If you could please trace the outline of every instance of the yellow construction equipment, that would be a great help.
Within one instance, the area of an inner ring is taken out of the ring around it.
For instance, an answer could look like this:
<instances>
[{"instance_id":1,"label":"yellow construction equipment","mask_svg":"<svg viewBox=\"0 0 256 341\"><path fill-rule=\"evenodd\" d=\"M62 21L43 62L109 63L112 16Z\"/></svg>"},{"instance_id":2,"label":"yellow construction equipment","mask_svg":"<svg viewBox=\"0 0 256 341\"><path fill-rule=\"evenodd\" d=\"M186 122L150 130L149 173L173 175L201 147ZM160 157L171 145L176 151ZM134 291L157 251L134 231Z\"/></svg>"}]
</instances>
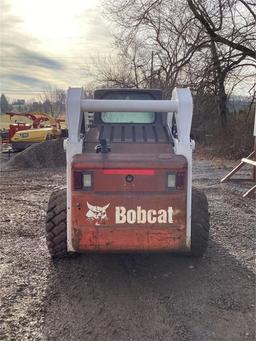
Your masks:
<instances>
[{"instance_id":1,"label":"yellow construction equipment","mask_svg":"<svg viewBox=\"0 0 256 341\"><path fill-rule=\"evenodd\" d=\"M17 113L12 112L10 113L6 113L12 117L15 116L21 116L30 118L33 122L29 129L26 129L17 131L11 136L10 141L13 151L20 151L25 149L33 144L42 142L47 140L59 138L62 133L62 128L60 123L66 120L55 118L45 113L32 112L34 113L29 112Z\"/></svg>"}]
</instances>

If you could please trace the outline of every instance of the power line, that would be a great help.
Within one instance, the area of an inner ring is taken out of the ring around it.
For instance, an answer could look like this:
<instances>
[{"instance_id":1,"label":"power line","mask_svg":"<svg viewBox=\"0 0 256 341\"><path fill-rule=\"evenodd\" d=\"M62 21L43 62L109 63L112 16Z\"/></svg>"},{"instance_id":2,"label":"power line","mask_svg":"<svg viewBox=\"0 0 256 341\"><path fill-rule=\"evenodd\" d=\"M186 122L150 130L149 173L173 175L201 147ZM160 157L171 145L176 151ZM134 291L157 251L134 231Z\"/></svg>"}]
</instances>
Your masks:
<instances>
[{"instance_id":1,"label":"power line","mask_svg":"<svg viewBox=\"0 0 256 341\"><path fill-rule=\"evenodd\" d=\"M0 89L0 93L19 94L24 94L24 95L29 93L30 94L37 94L42 93L46 91L48 92L46 93L53 93L56 91L52 90L53 91L43 89L41 90L34 90L36 91L31 90L25 91L27 90L21 91L23 90L4 90Z\"/></svg>"}]
</instances>

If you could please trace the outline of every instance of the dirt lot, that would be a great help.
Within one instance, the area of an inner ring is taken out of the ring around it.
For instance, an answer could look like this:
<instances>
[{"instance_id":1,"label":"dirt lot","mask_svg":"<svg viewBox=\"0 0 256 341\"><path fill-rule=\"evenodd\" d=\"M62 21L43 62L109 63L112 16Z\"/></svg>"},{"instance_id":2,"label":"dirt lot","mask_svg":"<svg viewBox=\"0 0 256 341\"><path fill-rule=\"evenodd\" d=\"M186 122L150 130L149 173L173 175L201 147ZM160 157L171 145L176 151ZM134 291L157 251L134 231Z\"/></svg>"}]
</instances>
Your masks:
<instances>
[{"instance_id":1,"label":"dirt lot","mask_svg":"<svg viewBox=\"0 0 256 341\"><path fill-rule=\"evenodd\" d=\"M1 173L1 213L0 296L1 300L0 315L0 340L113 340L124 341L128 340L213 341L255 340L255 295L254 291L255 281L253 270L255 260L254 255L255 199L241 198L242 187L238 187L231 183L221 185L218 180L228 171L221 166L217 168L209 161L195 161L194 185L204 190L208 197L211 215L211 238L208 251L202 260L197 260L182 256L165 254L151 255L84 255L74 258L52 262L48 254L44 237L44 227L45 211L50 192L65 184L65 169L28 171L6 171Z\"/></svg>"}]
</instances>

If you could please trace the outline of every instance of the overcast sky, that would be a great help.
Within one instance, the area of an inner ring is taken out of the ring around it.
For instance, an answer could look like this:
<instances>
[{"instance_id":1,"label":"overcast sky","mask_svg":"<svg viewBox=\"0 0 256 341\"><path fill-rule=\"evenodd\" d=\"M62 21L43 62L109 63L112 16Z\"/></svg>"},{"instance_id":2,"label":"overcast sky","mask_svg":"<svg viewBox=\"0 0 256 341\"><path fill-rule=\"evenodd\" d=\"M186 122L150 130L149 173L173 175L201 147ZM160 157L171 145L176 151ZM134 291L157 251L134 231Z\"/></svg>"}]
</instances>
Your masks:
<instances>
[{"instance_id":1,"label":"overcast sky","mask_svg":"<svg viewBox=\"0 0 256 341\"><path fill-rule=\"evenodd\" d=\"M66 89L70 86L82 86L92 80L91 68L94 59L101 55L105 56L113 53L110 25L104 20L101 11L101 0L0 0L0 93L4 93L11 99L30 98L37 98L40 93L51 86ZM252 85L253 79L247 79L236 88L236 94L247 95L248 90Z\"/></svg>"},{"instance_id":2,"label":"overcast sky","mask_svg":"<svg viewBox=\"0 0 256 341\"><path fill-rule=\"evenodd\" d=\"M4 93L10 98L22 98L35 97L46 88L51 87L67 88L71 86L83 86L90 78L90 66L95 56L111 54L111 30L102 17L100 5L100 0L0 0L1 12L0 46L1 50L0 77L0 93Z\"/></svg>"}]
</instances>

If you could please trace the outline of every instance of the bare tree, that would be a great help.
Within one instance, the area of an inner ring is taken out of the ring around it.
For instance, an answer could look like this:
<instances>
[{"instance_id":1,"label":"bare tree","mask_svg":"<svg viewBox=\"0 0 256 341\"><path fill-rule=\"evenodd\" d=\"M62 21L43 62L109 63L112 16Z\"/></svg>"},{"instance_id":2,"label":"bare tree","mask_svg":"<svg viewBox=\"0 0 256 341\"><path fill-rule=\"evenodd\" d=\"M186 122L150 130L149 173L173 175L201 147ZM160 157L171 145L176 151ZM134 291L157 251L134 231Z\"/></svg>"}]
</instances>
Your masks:
<instances>
[{"instance_id":1,"label":"bare tree","mask_svg":"<svg viewBox=\"0 0 256 341\"><path fill-rule=\"evenodd\" d=\"M227 102L226 83L230 75L235 71L248 66L255 67L256 52L255 54L256 44L255 15L252 4L241 0L216 0L212 1L204 0L197 1L193 0L187 0L189 6L195 17L200 23L204 29L210 40L210 47L212 58L212 66L208 70L212 72L215 86L215 93L218 99L218 110L221 120L221 125L225 128L227 124L227 113L228 115Z\"/></svg>"},{"instance_id":2,"label":"bare tree","mask_svg":"<svg viewBox=\"0 0 256 341\"><path fill-rule=\"evenodd\" d=\"M209 92L216 100L216 106L221 125L225 128L227 124L228 110L227 103L228 97L226 89L227 84L235 74L239 74L243 68L255 66L255 16L253 4L243 0L182 0L178 1L158 0L105 0L105 6L108 18L115 22L118 28L115 38L115 43L121 53L115 63L104 64L104 70L99 74L104 75L105 81L109 81L116 86L125 86L142 87L153 86L163 88L167 97L175 86L189 85L197 94L209 96ZM234 88L234 84L229 84L229 88Z\"/></svg>"},{"instance_id":3,"label":"bare tree","mask_svg":"<svg viewBox=\"0 0 256 341\"><path fill-rule=\"evenodd\" d=\"M139 87L140 79L139 81L137 71L134 67L134 58L130 55L130 51L124 51L126 52L120 50L118 54L102 57L94 58L94 65L91 71L95 76L97 83L101 85L101 87L126 87L130 88L135 87Z\"/></svg>"},{"instance_id":4,"label":"bare tree","mask_svg":"<svg viewBox=\"0 0 256 341\"><path fill-rule=\"evenodd\" d=\"M205 0L187 0L189 6L195 17L202 25L212 41L229 47L242 53L242 55L256 59L256 33L255 26L256 20L255 3L244 0L215 0L211 1Z\"/></svg>"},{"instance_id":5,"label":"bare tree","mask_svg":"<svg viewBox=\"0 0 256 341\"><path fill-rule=\"evenodd\" d=\"M57 117L65 114L65 108L66 94L65 90L56 88L46 88L43 93L39 95L39 101L41 104L41 110L53 116Z\"/></svg>"},{"instance_id":6,"label":"bare tree","mask_svg":"<svg viewBox=\"0 0 256 341\"><path fill-rule=\"evenodd\" d=\"M108 15L110 19L116 22L119 28L116 38L116 44L121 50L123 55L130 55L134 78L137 86L145 85L157 86L163 89L169 94L176 84L184 85L184 80L183 69L192 59L195 52L204 48L208 43L202 30L196 22L192 13L187 10L186 1L172 2L164 0L135 0L131 1L119 0L120 1L107 0L105 4Z\"/></svg>"}]
</instances>

